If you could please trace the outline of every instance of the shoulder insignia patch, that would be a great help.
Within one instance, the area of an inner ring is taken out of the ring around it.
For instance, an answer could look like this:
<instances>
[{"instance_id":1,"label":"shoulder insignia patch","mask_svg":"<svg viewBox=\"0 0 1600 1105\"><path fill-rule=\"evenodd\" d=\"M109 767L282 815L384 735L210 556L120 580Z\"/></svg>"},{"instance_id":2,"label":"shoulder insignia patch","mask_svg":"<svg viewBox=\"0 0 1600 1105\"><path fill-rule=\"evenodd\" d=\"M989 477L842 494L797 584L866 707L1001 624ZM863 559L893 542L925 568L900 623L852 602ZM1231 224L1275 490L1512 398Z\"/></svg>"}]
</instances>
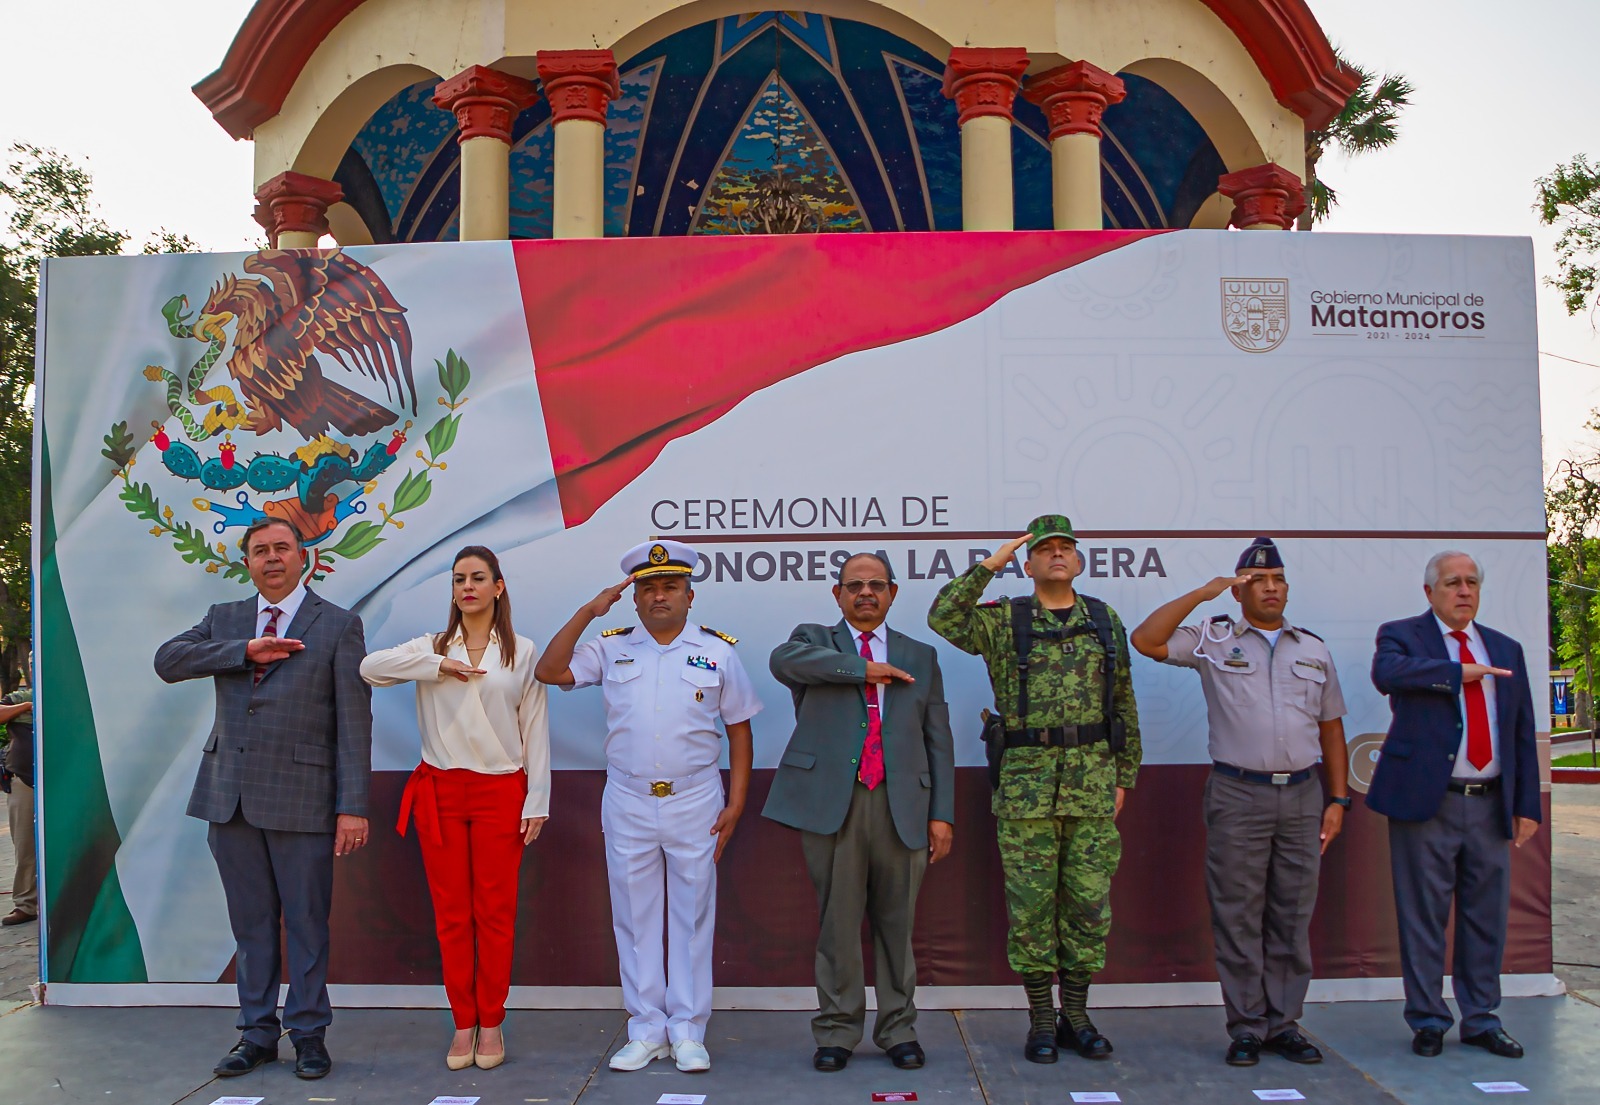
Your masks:
<instances>
[{"instance_id":1,"label":"shoulder insignia patch","mask_svg":"<svg viewBox=\"0 0 1600 1105\"><path fill-rule=\"evenodd\" d=\"M1305 634L1321 641L1325 640L1318 634L1302 626L1295 626L1297 632Z\"/></svg>"},{"instance_id":2,"label":"shoulder insignia patch","mask_svg":"<svg viewBox=\"0 0 1600 1105\"><path fill-rule=\"evenodd\" d=\"M701 625L702 631L709 633L731 645L736 645L739 638L737 638L707 626Z\"/></svg>"},{"instance_id":3,"label":"shoulder insignia patch","mask_svg":"<svg viewBox=\"0 0 1600 1105\"><path fill-rule=\"evenodd\" d=\"M618 635L625 635L631 633L633 626L623 626L605 630L599 635L603 638L606 638Z\"/></svg>"}]
</instances>

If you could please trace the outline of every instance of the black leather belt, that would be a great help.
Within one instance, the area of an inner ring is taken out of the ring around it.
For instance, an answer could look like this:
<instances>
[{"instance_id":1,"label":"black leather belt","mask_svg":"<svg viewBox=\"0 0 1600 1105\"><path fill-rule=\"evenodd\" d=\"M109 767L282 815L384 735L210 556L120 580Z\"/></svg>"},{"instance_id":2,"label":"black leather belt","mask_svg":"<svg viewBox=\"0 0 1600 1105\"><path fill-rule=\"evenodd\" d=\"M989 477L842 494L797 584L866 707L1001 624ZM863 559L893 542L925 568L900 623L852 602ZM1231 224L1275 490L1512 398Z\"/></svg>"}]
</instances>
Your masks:
<instances>
[{"instance_id":1,"label":"black leather belt","mask_svg":"<svg viewBox=\"0 0 1600 1105\"><path fill-rule=\"evenodd\" d=\"M1490 779L1475 781L1451 780L1447 785L1448 790L1468 796L1482 796L1495 793L1500 789L1501 781L1498 776Z\"/></svg>"},{"instance_id":2,"label":"black leather belt","mask_svg":"<svg viewBox=\"0 0 1600 1105\"><path fill-rule=\"evenodd\" d=\"M1104 723L1085 724L1018 730L1006 730L1004 744L1005 749L1023 747L1050 747L1071 748L1107 740L1107 728Z\"/></svg>"},{"instance_id":3,"label":"black leather belt","mask_svg":"<svg viewBox=\"0 0 1600 1105\"><path fill-rule=\"evenodd\" d=\"M1312 777L1315 769L1308 768L1293 772L1271 773L1246 770L1226 763L1213 762L1214 773L1256 784L1275 785L1291 785L1306 781Z\"/></svg>"}]
</instances>

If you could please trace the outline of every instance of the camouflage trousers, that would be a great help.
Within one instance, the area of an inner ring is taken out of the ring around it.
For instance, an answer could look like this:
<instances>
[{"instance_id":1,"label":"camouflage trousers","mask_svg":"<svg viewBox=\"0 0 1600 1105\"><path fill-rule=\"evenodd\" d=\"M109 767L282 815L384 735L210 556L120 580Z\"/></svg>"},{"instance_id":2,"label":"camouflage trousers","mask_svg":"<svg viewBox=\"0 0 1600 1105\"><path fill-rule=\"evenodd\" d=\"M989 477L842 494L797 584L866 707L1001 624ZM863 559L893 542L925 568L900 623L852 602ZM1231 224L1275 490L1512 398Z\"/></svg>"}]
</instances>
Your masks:
<instances>
[{"instance_id":1,"label":"camouflage trousers","mask_svg":"<svg viewBox=\"0 0 1600 1105\"><path fill-rule=\"evenodd\" d=\"M1059 972L1062 977L1084 978L1104 967L1106 941L1111 925L1110 885L1121 856L1121 837L1111 817L1054 817L1033 819L997 818L997 831L1010 923L1007 945L1008 964L1019 974Z\"/></svg>"}]
</instances>

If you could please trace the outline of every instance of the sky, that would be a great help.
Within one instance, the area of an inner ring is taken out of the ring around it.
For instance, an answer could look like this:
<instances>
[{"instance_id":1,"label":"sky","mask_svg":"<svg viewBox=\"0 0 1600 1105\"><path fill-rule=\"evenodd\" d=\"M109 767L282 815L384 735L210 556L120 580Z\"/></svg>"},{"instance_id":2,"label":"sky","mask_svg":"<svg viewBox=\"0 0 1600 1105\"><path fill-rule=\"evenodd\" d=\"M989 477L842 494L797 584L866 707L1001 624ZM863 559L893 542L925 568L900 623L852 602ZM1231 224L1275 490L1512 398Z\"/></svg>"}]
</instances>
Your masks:
<instances>
[{"instance_id":1,"label":"sky","mask_svg":"<svg viewBox=\"0 0 1600 1105\"><path fill-rule=\"evenodd\" d=\"M1330 39L1366 68L1404 73L1418 89L1395 148L1353 159L1330 155L1321 174L1340 191L1341 203L1324 227L1331 231L1518 235L1532 237L1540 280L1554 273L1554 228L1541 227L1533 209L1536 179L1581 151L1600 158L1600 131L1592 114L1600 100L1600 71L1591 54L1600 36L1600 0L1309 0ZM0 150L18 141L52 147L87 165L106 221L141 241L162 227L187 233L209 250L249 248L261 235L251 218L251 146L229 138L190 91L190 86L216 68L250 6L249 0L59 0L0 0L0 62L14 92L0 109ZM1584 426L1600 403L1600 317L1569 317L1556 291L1540 286L1539 313L1544 450L1547 466L1576 451L1600 449L1600 437ZM46 44L71 43L70 55Z\"/></svg>"}]
</instances>

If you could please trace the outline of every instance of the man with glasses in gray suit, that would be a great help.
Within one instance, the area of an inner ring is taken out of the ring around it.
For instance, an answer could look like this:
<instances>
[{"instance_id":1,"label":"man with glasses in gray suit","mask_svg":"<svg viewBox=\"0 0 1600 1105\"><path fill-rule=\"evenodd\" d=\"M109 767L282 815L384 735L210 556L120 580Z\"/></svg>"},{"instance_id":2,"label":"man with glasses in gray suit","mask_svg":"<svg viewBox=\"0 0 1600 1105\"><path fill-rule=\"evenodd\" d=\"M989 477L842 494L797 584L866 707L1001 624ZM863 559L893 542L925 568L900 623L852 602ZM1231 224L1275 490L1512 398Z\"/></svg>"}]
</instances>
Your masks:
<instances>
[{"instance_id":1,"label":"man with glasses in gray suit","mask_svg":"<svg viewBox=\"0 0 1600 1105\"><path fill-rule=\"evenodd\" d=\"M241 543L257 596L213 606L198 625L163 644L155 656L156 673L167 682L210 677L215 685L216 711L187 813L208 822L208 841L220 873L235 941L240 1041L213 1070L222 1077L242 1075L277 1057L280 924L286 935L289 989L282 1019L297 1053L295 1073L303 1079L322 1078L332 1067L323 1037L331 1016L327 984L333 858L348 855L366 843L370 760L370 689L358 673L365 650L361 618L309 591L302 581L306 558L297 530L281 520L264 519L249 526Z\"/></svg>"},{"instance_id":2,"label":"man with glasses in gray suit","mask_svg":"<svg viewBox=\"0 0 1600 1105\"><path fill-rule=\"evenodd\" d=\"M801 831L803 857L819 898L820 930L815 962L819 1010L813 1021L815 1070L842 1071L863 1034L866 1007L860 934L863 915L869 917L874 937L877 1009L872 1039L899 1069L921 1068L926 1058L916 1037L915 970L912 948L915 902L927 865L948 855L953 839L955 753L936 650L884 624L897 591L886 563L874 554L857 554L843 563L833 595L844 617L834 625L802 624L770 656L770 671L793 694L797 723L777 771L762 815Z\"/></svg>"}]
</instances>

